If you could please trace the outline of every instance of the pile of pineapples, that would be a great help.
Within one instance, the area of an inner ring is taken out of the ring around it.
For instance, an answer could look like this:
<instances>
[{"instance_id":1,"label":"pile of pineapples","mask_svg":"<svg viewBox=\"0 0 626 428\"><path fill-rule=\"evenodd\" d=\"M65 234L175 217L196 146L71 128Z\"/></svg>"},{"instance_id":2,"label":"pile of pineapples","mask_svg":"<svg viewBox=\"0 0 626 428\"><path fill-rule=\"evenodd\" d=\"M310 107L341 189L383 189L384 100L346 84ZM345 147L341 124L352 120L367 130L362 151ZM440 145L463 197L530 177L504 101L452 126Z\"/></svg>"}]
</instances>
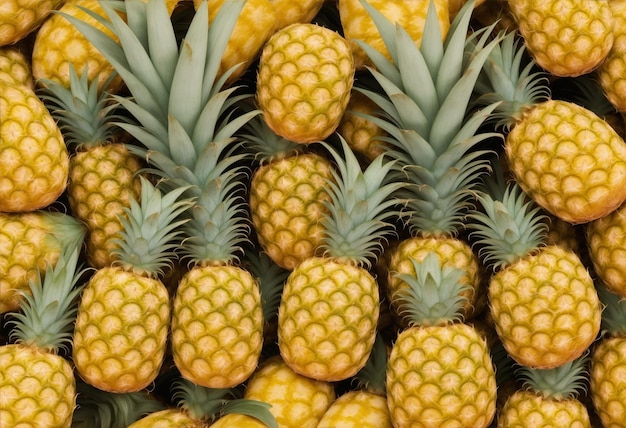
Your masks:
<instances>
[{"instance_id":1,"label":"pile of pineapples","mask_svg":"<svg viewBox=\"0 0 626 428\"><path fill-rule=\"evenodd\" d=\"M2 0L0 7L0 427L375 427L626 427L626 191L626 0L419 0Z\"/></svg>"}]
</instances>

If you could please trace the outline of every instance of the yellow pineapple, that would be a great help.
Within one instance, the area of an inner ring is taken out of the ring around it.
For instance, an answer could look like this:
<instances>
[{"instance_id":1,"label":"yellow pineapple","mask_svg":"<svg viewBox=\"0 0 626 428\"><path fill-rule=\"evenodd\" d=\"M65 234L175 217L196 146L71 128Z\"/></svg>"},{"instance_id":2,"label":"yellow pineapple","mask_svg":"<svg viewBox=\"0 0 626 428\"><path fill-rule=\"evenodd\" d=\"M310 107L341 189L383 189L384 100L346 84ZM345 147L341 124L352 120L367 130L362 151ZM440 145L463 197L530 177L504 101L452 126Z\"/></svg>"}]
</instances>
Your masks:
<instances>
[{"instance_id":1,"label":"yellow pineapple","mask_svg":"<svg viewBox=\"0 0 626 428\"><path fill-rule=\"evenodd\" d=\"M606 58L613 43L612 14L608 0L554 0L548 1L508 0L509 7L527 47L537 64L554 76L579 76L590 72L598 67Z\"/></svg>"},{"instance_id":2,"label":"yellow pineapple","mask_svg":"<svg viewBox=\"0 0 626 428\"><path fill-rule=\"evenodd\" d=\"M597 76L600 84L606 96L615 108L622 113L626 113L626 83L625 79L626 73L626 2L619 0L612 0L607 3L613 15L613 24L612 29L614 41L610 50L605 60L597 69Z\"/></svg>"},{"instance_id":3,"label":"yellow pineapple","mask_svg":"<svg viewBox=\"0 0 626 428\"><path fill-rule=\"evenodd\" d=\"M348 103L354 77L354 63L348 43L342 36L332 30L310 23L296 23L277 31L266 43L261 53L257 81L256 96L259 108L263 112L263 116L270 128L280 136L299 143L308 143L324 139L335 131Z\"/></svg>"},{"instance_id":4,"label":"yellow pineapple","mask_svg":"<svg viewBox=\"0 0 626 428\"><path fill-rule=\"evenodd\" d=\"M342 140L343 156L326 144L335 161L334 181L329 182L330 201L326 204L330 211L323 219L325 234L322 246L323 256L312 257L302 262L291 272L284 286L278 314L278 344L284 360L294 371L310 378L327 381L339 381L355 375L366 363L373 347L378 320L380 299L378 285L374 276L367 270L376 261L386 236L394 232L392 222L399 213L396 209L401 202L391 195L403 185L398 182L390 182L392 163L384 163L380 155L363 171L345 140Z\"/></svg>"},{"instance_id":5,"label":"yellow pineapple","mask_svg":"<svg viewBox=\"0 0 626 428\"><path fill-rule=\"evenodd\" d=\"M276 14L276 31L295 23L308 23L312 21L315 16L320 10L324 4L324 0L302 0L298 1L288 0L270 0Z\"/></svg>"},{"instance_id":6,"label":"yellow pineapple","mask_svg":"<svg viewBox=\"0 0 626 428\"><path fill-rule=\"evenodd\" d=\"M17 48L13 47L2 47L0 50L0 80L15 85L22 85L34 90L35 88L29 59L27 59L23 52Z\"/></svg>"},{"instance_id":7,"label":"yellow pineapple","mask_svg":"<svg viewBox=\"0 0 626 428\"><path fill-rule=\"evenodd\" d=\"M89 83L87 73L83 72L80 78L71 63L69 88L53 80L39 80L45 86L40 92L53 116L59 123L67 145L73 154L70 159L70 170L67 191L70 209L75 216L88 226L87 244L87 259L90 265L98 269L112 264L116 259L114 240L118 238L118 234L122 228L121 218L124 214L124 208L130 207L130 200L139 198L140 190L139 171L144 165L140 158L130 152L127 146L121 141L122 133L113 124L118 120L111 96L106 91L113 75L104 84L100 93L96 82Z\"/></svg>"},{"instance_id":8,"label":"yellow pineapple","mask_svg":"<svg viewBox=\"0 0 626 428\"><path fill-rule=\"evenodd\" d=\"M23 294L29 295L29 283L37 278L38 272L44 272L47 266L52 266L57 262L63 248L70 246L77 246L84 238L84 226L72 216L58 212L36 211L27 213L0 214L0 313L18 310L21 304Z\"/></svg>"},{"instance_id":9,"label":"yellow pineapple","mask_svg":"<svg viewBox=\"0 0 626 428\"><path fill-rule=\"evenodd\" d=\"M338 0L338 8L342 27L346 38L350 43L354 58L356 70L361 70L372 65L372 58L362 50L358 43L365 43L371 46L378 52L391 59L390 55L379 31L360 0ZM367 0L367 4L376 9L393 24L398 24L404 28L416 44L420 45L428 8L430 1L378 0ZM441 35L444 39L450 25L448 5L449 0L434 0L440 28Z\"/></svg>"},{"instance_id":10,"label":"yellow pineapple","mask_svg":"<svg viewBox=\"0 0 626 428\"><path fill-rule=\"evenodd\" d=\"M49 17L52 11L58 9L66 0L4 0L0 9L0 46L10 45L18 42L39 28L44 21Z\"/></svg>"},{"instance_id":11,"label":"yellow pineapple","mask_svg":"<svg viewBox=\"0 0 626 428\"><path fill-rule=\"evenodd\" d=\"M506 36L487 62L484 77L477 89L485 103L500 102L494 115L498 125L508 132L505 142L505 154L514 177L524 191L542 207L555 216L574 224L587 222L604 216L615 210L626 198L626 187L622 185L626 172L626 143L609 124L590 110L574 103L550 98L547 84L542 72L535 72L533 60L524 65L525 45L518 40L515 32Z\"/></svg>"},{"instance_id":12,"label":"yellow pineapple","mask_svg":"<svg viewBox=\"0 0 626 428\"><path fill-rule=\"evenodd\" d=\"M78 270L78 262L80 246L66 247L54 267L48 265L44 274L30 282L30 294L25 299L21 312L14 314L10 336L14 343L0 346L0 425L6 427L69 428L76 405L76 383L71 364L64 354L71 344L72 323L76 314L76 299L81 290L78 282L84 271Z\"/></svg>"}]
</instances>

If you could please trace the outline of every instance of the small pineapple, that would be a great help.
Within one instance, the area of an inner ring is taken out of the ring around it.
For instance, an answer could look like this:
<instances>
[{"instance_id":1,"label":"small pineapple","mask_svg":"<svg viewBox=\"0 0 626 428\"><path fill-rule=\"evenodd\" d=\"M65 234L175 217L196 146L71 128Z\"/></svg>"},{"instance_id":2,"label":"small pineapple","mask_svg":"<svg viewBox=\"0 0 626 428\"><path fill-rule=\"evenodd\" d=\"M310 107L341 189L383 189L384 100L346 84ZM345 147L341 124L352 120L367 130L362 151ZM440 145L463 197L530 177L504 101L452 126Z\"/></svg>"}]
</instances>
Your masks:
<instances>
[{"instance_id":1,"label":"small pineapple","mask_svg":"<svg viewBox=\"0 0 626 428\"><path fill-rule=\"evenodd\" d=\"M6 427L69 428L76 405L76 383L71 363L62 355L71 345L72 323L76 314L76 301L81 289L79 281L84 271L79 269L78 263L80 246L73 246L64 249L54 267L48 265L43 274L29 283L31 294L26 296L21 313L15 313L10 336L14 343L0 346L0 425Z\"/></svg>"},{"instance_id":2,"label":"small pineapple","mask_svg":"<svg viewBox=\"0 0 626 428\"><path fill-rule=\"evenodd\" d=\"M477 193L480 209L470 215L473 238L484 263L491 266L495 272L491 276L488 289L491 315L498 335L507 351L519 364L535 368L548 369L563 365L581 356L595 340L600 328L601 306L591 277L585 266L574 252L558 245L545 245L545 234L547 227L539 207L523 193L517 183L512 182L501 197L494 197L484 192Z\"/></svg>"},{"instance_id":3,"label":"small pineapple","mask_svg":"<svg viewBox=\"0 0 626 428\"><path fill-rule=\"evenodd\" d=\"M495 414L496 398L496 378L488 347L483 337L470 325L460 322L464 298L460 291L470 285L461 282L464 270L442 265L435 253L430 253L421 261L413 260L415 275L398 274L410 287L400 292L400 310L409 319L409 326L399 334L394 343L389 357L386 381L388 404L394 427L439 427L452 426L482 428L489 426Z\"/></svg>"},{"instance_id":4,"label":"small pineapple","mask_svg":"<svg viewBox=\"0 0 626 428\"><path fill-rule=\"evenodd\" d=\"M555 76L577 76L586 74L597 68L606 59L614 40L612 22L613 16L608 0L589 1L585 0L554 0L550 1L508 0L510 10L518 25L519 31L524 38L525 44L539 66Z\"/></svg>"},{"instance_id":5,"label":"small pineapple","mask_svg":"<svg viewBox=\"0 0 626 428\"><path fill-rule=\"evenodd\" d=\"M296 23L277 31L266 43L261 53L257 79L256 99L265 120L271 129L281 136L299 143L308 143L324 139L335 131L347 106L354 78L354 64L351 51L347 41L335 31L310 23Z\"/></svg>"},{"instance_id":6,"label":"small pineapple","mask_svg":"<svg viewBox=\"0 0 626 428\"><path fill-rule=\"evenodd\" d=\"M379 254L386 236L394 232L390 219L400 214L394 208L401 202L392 196L403 184L390 181L392 162L385 163L380 155L363 172L357 158L342 138L343 156L324 143L335 160L337 170L333 182L329 182L330 200L327 204L329 212L323 219L325 234L322 247L324 256L309 258L297 266L288 277L284 287L278 314L278 345L285 361L295 372L314 379L329 381L338 381L353 376L366 364L375 340L380 304L378 283L368 270Z\"/></svg>"},{"instance_id":7,"label":"small pineapple","mask_svg":"<svg viewBox=\"0 0 626 428\"><path fill-rule=\"evenodd\" d=\"M50 16L51 12L61 7L66 0L4 0L0 12L0 46L12 45L20 41L30 34L37 30L46 19Z\"/></svg>"}]
</instances>

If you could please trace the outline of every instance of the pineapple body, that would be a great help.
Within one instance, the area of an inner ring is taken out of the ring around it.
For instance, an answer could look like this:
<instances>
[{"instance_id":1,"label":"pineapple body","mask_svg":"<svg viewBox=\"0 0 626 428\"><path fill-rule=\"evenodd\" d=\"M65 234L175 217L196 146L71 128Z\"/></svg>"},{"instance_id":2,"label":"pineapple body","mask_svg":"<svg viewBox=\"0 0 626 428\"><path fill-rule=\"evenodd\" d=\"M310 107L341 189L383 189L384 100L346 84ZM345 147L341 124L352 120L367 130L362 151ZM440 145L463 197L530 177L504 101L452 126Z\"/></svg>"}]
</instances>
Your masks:
<instances>
[{"instance_id":1,"label":"pineapple body","mask_svg":"<svg viewBox=\"0 0 626 428\"><path fill-rule=\"evenodd\" d=\"M278 31L267 41L261 53L257 82L256 98L260 109L269 127L282 137L301 143L307 143L325 139L336 129L348 103L354 78L354 65L351 51L346 40L336 32L317 25L296 23Z\"/></svg>"},{"instance_id":2,"label":"pineapple body","mask_svg":"<svg viewBox=\"0 0 626 428\"><path fill-rule=\"evenodd\" d=\"M338 8L342 27L346 38L349 42L354 56L356 70L364 69L368 66L372 66L372 62L354 40L360 40L370 45L390 59L389 53L373 21L359 0L338 0ZM429 1L415 1L409 2L401 0L369 0L368 3L375 8L392 23L401 25L419 46L421 42ZM448 0L434 0L443 39L445 37L450 25Z\"/></svg>"},{"instance_id":3,"label":"pineapple body","mask_svg":"<svg viewBox=\"0 0 626 428\"><path fill-rule=\"evenodd\" d=\"M378 106L370 99L363 94L353 89L346 111L343 116L337 131L342 135L353 150L365 156L365 158L371 161L384 152L384 147L379 138L387 135L379 126L361 116L357 116L354 112L372 115L378 110Z\"/></svg>"},{"instance_id":4,"label":"pineapple body","mask_svg":"<svg viewBox=\"0 0 626 428\"><path fill-rule=\"evenodd\" d=\"M604 338L593 350L591 355L590 384L589 391L596 411L604 427L618 428L626 426L626 377L622 376L626 368L626 340L622 337L616 337Z\"/></svg>"},{"instance_id":5,"label":"pineapple body","mask_svg":"<svg viewBox=\"0 0 626 428\"><path fill-rule=\"evenodd\" d=\"M577 399L567 399L559 400L551 398L546 398L529 390L518 390L508 398L499 414L497 426L501 428L525 428L530 426L537 427L557 427L562 426L582 428L592 428L587 408Z\"/></svg>"},{"instance_id":6,"label":"pineapple body","mask_svg":"<svg viewBox=\"0 0 626 428\"><path fill-rule=\"evenodd\" d=\"M445 427L449 426L478 428L489 426L495 413L496 397L496 382L494 370L486 342L471 326L461 323L444 326L412 327L399 334L389 357L386 382L388 403L394 427Z\"/></svg>"},{"instance_id":7,"label":"pineapple body","mask_svg":"<svg viewBox=\"0 0 626 428\"><path fill-rule=\"evenodd\" d=\"M138 391L148 386L158 375L165 355L170 317L170 305L168 292L163 284L158 280L137 275L117 267L107 267L97 271L90 280L83 292L74 331L73 359L79 374L88 383L105 391L120 393Z\"/></svg>"},{"instance_id":8,"label":"pineapple body","mask_svg":"<svg viewBox=\"0 0 626 428\"><path fill-rule=\"evenodd\" d=\"M185 413L177 409L166 409L152 413L140 419L128 426L128 428L204 428L208 425L202 421L192 418Z\"/></svg>"},{"instance_id":9,"label":"pineapple body","mask_svg":"<svg viewBox=\"0 0 626 428\"><path fill-rule=\"evenodd\" d=\"M614 37L614 41L605 61L598 67L597 74L599 82L607 98L615 107L619 112L626 113L626 3L621 1L614 1L609 1L609 6L613 16L613 24L612 28Z\"/></svg>"},{"instance_id":10,"label":"pineapple body","mask_svg":"<svg viewBox=\"0 0 626 428\"><path fill-rule=\"evenodd\" d=\"M250 187L250 208L253 222L260 244L274 262L285 269L292 270L303 261L315 255L319 255L319 249L324 232L324 228L320 221L328 210L323 203L330 198L327 191L327 180L332 179L332 166L327 159L317 154L310 153L287 157L261 166L255 171Z\"/></svg>"},{"instance_id":11,"label":"pineapple body","mask_svg":"<svg viewBox=\"0 0 626 428\"><path fill-rule=\"evenodd\" d=\"M315 16L320 10L324 4L324 0L303 0L296 2L289 0L271 0L271 3L276 13L276 31L294 23L308 23L312 21Z\"/></svg>"},{"instance_id":12,"label":"pineapple body","mask_svg":"<svg viewBox=\"0 0 626 428\"><path fill-rule=\"evenodd\" d=\"M199 385L211 388L227 388L236 386L248 378L256 368L263 342L263 320L260 293L257 283L249 272L234 266L206 266L192 269L184 275L178 286L173 304L173 315L171 328L172 351L175 364L185 378Z\"/></svg>"},{"instance_id":13,"label":"pineapple body","mask_svg":"<svg viewBox=\"0 0 626 428\"><path fill-rule=\"evenodd\" d=\"M603 120L589 110L570 102L555 100L551 100L538 104L526 111L506 138L505 149L510 168L523 190L541 206L553 215L572 223L585 223L604 216L616 209L626 198L626 187L622 186L626 175L626 146L622 138Z\"/></svg>"},{"instance_id":14,"label":"pineapple body","mask_svg":"<svg viewBox=\"0 0 626 428\"><path fill-rule=\"evenodd\" d=\"M90 265L99 269L110 265L117 259L113 251L118 245L114 242L122 228L119 215L124 215L124 208L130 206L130 199L139 199L141 183L137 174L143 165L140 159L129 151L124 144L116 143L91 148L76 153L70 160L70 171L67 191L70 207L74 215L88 226L87 245L87 255Z\"/></svg>"},{"instance_id":15,"label":"pineapple body","mask_svg":"<svg viewBox=\"0 0 626 428\"><path fill-rule=\"evenodd\" d=\"M76 391L75 380L71 364L61 356L51 354L34 347L17 344L11 344L0 347L0 423L3 427L62 428L70 428L76 402Z\"/></svg>"},{"instance_id":16,"label":"pineapple body","mask_svg":"<svg viewBox=\"0 0 626 428\"><path fill-rule=\"evenodd\" d=\"M8 0L3 2L2 8L0 8L0 46L10 45L18 42L37 29L49 16L52 11L58 8L63 4L65 0Z\"/></svg>"},{"instance_id":17,"label":"pineapple body","mask_svg":"<svg viewBox=\"0 0 626 428\"><path fill-rule=\"evenodd\" d=\"M46 207L56 200L66 188L69 171L69 154L58 126L42 102L32 90L22 85L13 85L0 80L0 165L0 212L23 212L32 211Z\"/></svg>"},{"instance_id":18,"label":"pineapple body","mask_svg":"<svg viewBox=\"0 0 626 428\"><path fill-rule=\"evenodd\" d=\"M342 263L323 257L313 257L300 264L288 277L284 287L278 314L278 342L281 354L288 365L299 374L315 379L327 381L336 381L345 379L356 374L366 363L374 342L379 313L379 297L377 282L365 269Z\"/></svg>"},{"instance_id":19,"label":"pineapple body","mask_svg":"<svg viewBox=\"0 0 626 428\"><path fill-rule=\"evenodd\" d=\"M490 307L496 330L505 348L518 363L529 367L545 369L553 368L574 360L584 353L596 338L600 328L601 309L599 299L592 280L586 268L575 254L555 245L547 245L534 253L520 259L494 274L489 285Z\"/></svg>"},{"instance_id":20,"label":"pineapple body","mask_svg":"<svg viewBox=\"0 0 626 428\"><path fill-rule=\"evenodd\" d=\"M0 50L0 80L8 83L12 85L22 85L32 90L35 88L29 59L18 49L13 47L2 47Z\"/></svg>"},{"instance_id":21,"label":"pineapple body","mask_svg":"<svg viewBox=\"0 0 626 428\"><path fill-rule=\"evenodd\" d=\"M318 428L330 428L334 427L351 428L392 428L391 420L387 404L386 397L366 391L349 391L336 399L324 415L318 425Z\"/></svg>"},{"instance_id":22,"label":"pineapple body","mask_svg":"<svg viewBox=\"0 0 626 428\"><path fill-rule=\"evenodd\" d=\"M599 66L607 56L613 43L612 16L608 1L567 0L545 1L518 1L508 0L509 7L518 24L519 30L536 62L554 76L579 76L590 72Z\"/></svg>"},{"instance_id":23,"label":"pineapple body","mask_svg":"<svg viewBox=\"0 0 626 428\"><path fill-rule=\"evenodd\" d=\"M336 398L335 392L332 384L327 382L315 380L298 374L289 367L278 355L265 361L254 374L247 383L244 395L245 399L257 400L271 404L270 411L276 419L280 428L316 428L320 420Z\"/></svg>"},{"instance_id":24,"label":"pineapple body","mask_svg":"<svg viewBox=\"0 0 626 428\"><path fill-rule=\"evenodd\" d=\"M247 415L232 413L221 417L215 422L210 425L211 428L230 428L234 427L257 428L267 428L267 425L262 422L256 418Z\"/></svg>"}]
</instances>

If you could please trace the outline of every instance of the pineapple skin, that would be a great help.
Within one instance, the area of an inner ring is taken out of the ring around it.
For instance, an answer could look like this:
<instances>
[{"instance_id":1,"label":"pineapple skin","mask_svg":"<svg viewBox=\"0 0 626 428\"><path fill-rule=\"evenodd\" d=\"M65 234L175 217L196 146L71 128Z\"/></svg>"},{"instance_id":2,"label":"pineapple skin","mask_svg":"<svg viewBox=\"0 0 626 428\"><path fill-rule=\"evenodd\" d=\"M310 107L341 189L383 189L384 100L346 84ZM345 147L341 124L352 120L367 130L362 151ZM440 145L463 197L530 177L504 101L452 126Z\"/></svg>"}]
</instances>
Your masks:
<instances>
[{"instance_id":1,"label":"pineapple skin","mask_svg":"<svg viewBox=\"0 0 626 428\"><path fill-rule=\"evenodd\" d=\"M538 65L554 75L564 77L573 77L586 74L597 68L606 58L613 43L612 14L607 0L590 1L586 0L508 0L508 4L528 48Z\"/></svg>"},{"instance_id":2,"label":"pineapple skin","mask_svg":"<svg viewBox=\"0 0 626 428\"><path fill-rule=\"evenodd\" d=\"M174 408L158 411L150 414L136 421L126 428L204 428L208 425L200 420L191 418L190 416L178 409L172 409Z\"/></svg>"},{"instance_id":3,"label":"pineapple skin","mask_svg":"<svg viewBox=\"0 0 626 428\"><path fill-rule=\"evenodd\" d=\"M263 343L263 318L260 291L257 283L250 273L236 266L224 265L220 266L197 266L185 274L179 283L173 303L173 314L171 326L171 340L173 359L183 377L199 385L209 388L229 388L239 385L251 375L257 366Z\"/></svg>"},{"instance_id":4,"label":"pineapple skin","mask_svg":"<svg viewBox=\"0 0 626 428\"><path fill-rule=\"evenodd\" d=\"M67 188L69 205L74 215L88 226L87 245L87 259L89 264L98 269L112 265L117 258L112 252L118 246L113 240L119 237L122 226L119 215L124 215L124 208L130 207L130 200L140 200L141 186L138 174L143 165L142 161L128 150L124 144L114 143L77 152L70 160L69 184Z\"/></svg>"},{"instance_id":5,"label":"pineapple skin","mask_svg":"<svg viewBox=\"0 0 626 428\"><path fill-rule=\"evenodd\" d=\"M256 428L267 428L267 425L261 422L261 421L254 417L242 414L232 413L233 414L228 414L221 417L216 421L209 426L212 428L231 428L235 427Z\"/></svg>"},{"instance_id":6,"label":"pineapple skin","mask_svg":"<svg viewBox=\"0 0 626 428\"><path fill-rule=\"evenodd\" d=\"M22 85L12 85L0 80L0 155L0 212L30 212L46 207L56 200L66 189L69 172L69 154L60 130L43 103L32 90Z\"/></svg>"},{"instance_id":7,"label":"pineapple skin","mask_svg":"<svg viewBox=\"0 0 626 428\"><path fill-rule=\"evenodd\" d=\"M365 269L335 261L324 257L312 257L299 265L288 277L284 287L278 314L278 345L285 362L297 373L314 379L332 382L345 379L356 374L366 363L374 343L379 313L379 293L376 281Z\"/></svg>"},{"instance_id":8,"label":"pineapple skin","mask_svg":"<svg viewBox=\"0 0 626 428\"><path fill-rule=\"evenodd\" d=\"M35 89L30 63L30 62L22 52L16 48L10 47L2 47L0 50L0 80L8 83L12 85L21 85L33 90Z\"/></svg>"},{"instance_id":9,"label":"pineapple skin","mask_svg":"<svg viewBox=\"0 0 626 428\"><path fill-rule=\"evenodd\" d=\"M578 399L570 399L558 400L547 398L528 390L518 390L508 398L499 414L497 427L502 428L525 428L531 426L557 426L583 428L591 428L590 418L586 407Z\"/></svg>"},{"instance_id":10,"label":"pineapple skin","mask_svg":"<svg viewBox=\"0 0 626 428\"><path fill-rule=\"evenodd\" d=\"M49 16L52 11L60 7L66 0L4 0L0 12L0 46L10 45L18 42L37 29Z\"/></svg>"},{"instance_id":11,"label":"pineapple skin","mask_svg":"<svg viewBox=\"0 0 626 428\"><path fill-rule=\"evenodd\" d=\"M164 285L158 280L140 276L117 267L109 267L97 270L83 291L74 331L73 359L79 374L86 382L104 391L119 393L138 391L148 386L157 376L164 360L170 317L170 306L169 295Z\"/></svg>"},{"instance_id":12,"label":"pineapple skin","mask_svg":"<svg viewBox=\"0 0 626 428\"><path fill-rule=\"evenodd\" d=\"M354 151L363 155L370 162L385 151L385 144L378 139L388 134L378 126L365 118L355 115L354 112L372 115L374 115L379 108L373 101L363 94L353 89L347 108L340 122L338 129L338 133L342 135L348 144Z\"/></svg>"},{"instance_id":13,"label":"pineapple skin","mask_svg":"<svg viewBox=\"0 0 626 428\"><path fill-rule=\"evenodd\" d=\"M298 374L285 363L280 356L274 356L264 361L259 368L248 381L244 393L244 399L257 400L268 403L272 406L269 410L275 418L280 428L316 428L320 420L336 398L335 390L331 383L315 380Z\"/></svg>"},{"instance_id":14,"label":"pineapple skin","mask_svg":"<svg viewBox=\"0 0 626 428\"><path fill-rule=\"evenodd\" d=\"M292 0L270 0L271 3L276 13L276 31L295 23L308 23L312 21L324 4L324 0L301 0L296 2Z\"/></svg>"},{"instance_id":15,"label":"pineapple skin","mask_svg":"<svg viewBox=\"0 0 626 428\"><path fill-rule=\"evenodd\" d=\"M386 397L367 391L350 391L337 398L326 412L318 424L318 428L331 428L335 427L350 428L392 428L391 419L387 405Z\"/></svg>"},{"instance_id":16,"label":"pineapple skin","mask_svg":"<svg viewBox=\"0 0 626 428\"><path fill-rule=\"evenodd\" d=\"M616 209L626 198L626 188L623 184L626 177L626 145L621 137L602 119L587 109L567 101L550 100L536 105L525 112L506 138L505 151L510 168L521 188L542 207L555 216L574 224L585 223L604 216Z\"/></svg>"},{"instance_id":17,"label":"pineapple skin","mask_svg":"<svg viewBox=\"0 0 626 428\"><path fill-rule=\"evenodd\" d=\"M601 305L592 279L584 265L576 254L556 245L548 245L529 255L512 263L494 274L489 285L489 295L490 307L496 330L504 346L514 360L520 364L534 368L550 369L574 360L584 353L595 340L600 329Z\"/></svg>"},{"instance_id":18,"label":"pineapple skin","mask_svg":"<svg viewBox=\"0 0 626 428\"><path fill-rule=\"evenodd\" d=\"M297 23L277 31L266 43L261 53L257 81L256 100L268 125L276 134L296 142L304 144L325 139L335 131L347 107L354 79L354 64L351 51L347 41L335 31L313 24Z\"/></svg>"},{"instance_id":19,"label":"pineapple skin","mask_svg":"<svg viewBox=\"0 0 626 428\"><path fill-rule=\"evenodd\" d=\"M615 107L619 111L623 113L626 112L626 2L614 0L608 2L613 16L613 25L612 29L614 37L614 41L612 47L603 63L598 67L597 74L598 80L607 98Z\"/></svg>"},{"instance_id":20,"label":"pineapple skin","mask_svg":"<svg viewBox=\"0 0 626 428\"><path fill-rule=\"evenodd\" d=\"M10 344L0 347L0 425L4 427L61 428L70 428L76 402L76 386L72 367L68 361L60 356L49 353L35 347L16 344Z\"/></svg>"},{"instance_id":21,"label":"pineapple skin","mask_svg":"<svg viewBox=\"0 0 626 428\"><path fill-rule=\"evenodd\" d=\"M622 375L626 367L626 340L622 337L616 336L603 338L593 349L591 356L590 377L590 383L589 392L595 409L604 427L616 428L625 426L626 416L626 378Z\"/></svg>"},{"instance_id":22,"label":"pineapple skin","mask_svg":"<svg viewBox=\"0 0 626 428\"><path fill-rule=\"evenodd\" d=\"M251 218L261 246L274 262L285 269L292 270L304 260L319 254L319 250L325 229L321 221L328 211L324 202L330 199L327 189L327 180L332 180L332 166L326 157L311 153L284 158L261 166L254 173L250 186L250 202Z\"/></svg>"},{"instance_id":23,"label":"pineapple skin","mask_svg":"<svg viewBox=\"0 0 626 428\"><path fill-rule=\"evenodd\" d=\"M489 426L495 414L496 402L496 382L494 370L486 343L473 327L462 323L456 323L445 326L410 327L399 334L392 348L389 358L386 378L387 392L387 400L394 427L428 428L450 426L481 428Z\"/></svg>"}]
</instances>

